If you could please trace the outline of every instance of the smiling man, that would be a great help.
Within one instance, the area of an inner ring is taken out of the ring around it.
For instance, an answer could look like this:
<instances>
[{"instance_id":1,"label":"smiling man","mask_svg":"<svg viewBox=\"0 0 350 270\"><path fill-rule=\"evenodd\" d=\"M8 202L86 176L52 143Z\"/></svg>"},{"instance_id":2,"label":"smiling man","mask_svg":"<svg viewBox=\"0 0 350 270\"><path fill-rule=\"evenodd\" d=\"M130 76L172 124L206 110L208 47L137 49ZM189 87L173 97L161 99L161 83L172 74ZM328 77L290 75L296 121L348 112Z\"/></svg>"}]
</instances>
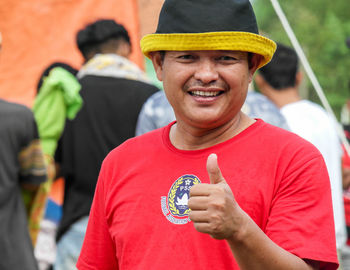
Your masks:
<instances>
[{"instance_id":1,"label":"smiling man","mask_svg":"<svg viewBox=\"0 0 350 270\"><path fill-rule=\"evenodd\" d=\"M141 42L142 52L152 60L158 79L163 82L165 94L174 110L176 120L167 126L129 140L111 152L106 158L101 168L87 231L78 263L78 269L202 269L334 269L338 268L329 179L326 168L320 152L308 142L289 132L265 123L261 120L250 118L241 112L249 84L255 71L270 61L275 49L275 43L259 34L253 10L248 0L166 0L161 11L156 33L144 37Z\"/></svg>"}]
</instances>

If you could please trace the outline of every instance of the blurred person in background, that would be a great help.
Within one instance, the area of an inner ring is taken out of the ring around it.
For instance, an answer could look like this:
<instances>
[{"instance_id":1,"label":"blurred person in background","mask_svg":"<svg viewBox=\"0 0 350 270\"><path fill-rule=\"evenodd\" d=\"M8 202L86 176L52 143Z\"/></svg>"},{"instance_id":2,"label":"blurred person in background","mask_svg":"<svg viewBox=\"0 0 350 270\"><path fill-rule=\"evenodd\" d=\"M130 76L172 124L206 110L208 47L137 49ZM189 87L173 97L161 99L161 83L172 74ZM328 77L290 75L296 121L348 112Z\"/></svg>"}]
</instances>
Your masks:
<instances>
[{"instance_id":1,"label":"blurred person in background","mask_svg":"<svg viewBox=\"0 0 350 270\"><path fill-rule=\"evenodd\" d=\"M47 173L45 161L34 116L31 110L25 106L0 99L0 221L0 255L1 253L0 266L0 270L12 270L16 269L37 270L38 266L37 262L34 256L34 251L28 228L28 215L40 184L47 180ZM0 50L2 43L1 32L0 34Z\"/></svg>"},{"instance_id":2,"label":"blurred person in background","mask_svg":"<svg viewBox=\"0 0 350 270\"><path fill-rule=\"evenodd\" d=\"M59 62L55 62L46 67L40 76L37 87L37 94L34 100L34 104L32 109L35 117L44 154L48 165L50 169L48 179L40 188L39 193L35 200L33 209L31 214L30 227L33 244L35 245L40 226L39 225L43 215L47 197L53 181L56 176L56 171L54 158L58 143L64 128L66 119L73 119L83 104L79 92L81 87L75 76L78 71L66 63Z\"/></svg>"},{"instance_id":3,"label":"blurred person in background","mask_svg":"<svg viewBox=\"0 0 350 270\"><path fill-rule=\"evenodd\" d=\"M56 252L55 243L57 224L59 222L61 205L55 205L50 199L51 189L58 186L53 182L59 175L59 168L55 162L55 154L67 119L73 120L82 105L82 100L79 93L81 86L76 77L78 71L67 63L61 62L54 62L45 68L39 78L37 86L37 92L32 109L36 120L44 154L49 168L48 181L41 185L33 204L29 223L32 240L35 247L35 255L39 263L40 269L47 269L54 261ZM54 190L51 192L58 192Z\"/></svg>"},{"instance_id":4,"label":"blurred person in background","mask_svg":"<svg viewBox=\"0 0 350 270\"><path fill-rule=\"evenodd\" d=\"M142 70L128 59L131 52L131 42L127 31L124 26L111 19L102 19L89 24L77 33L77 45L85 60L84 64L77 75L82 88L80 92L84 104L74 120L68 120L62 138L60 159L62 175L65 179L65 186L62 218L60 222L57 234L57 256L54 269L59 270L65 270L74 269L84 237L90 209L101 164L106 155L114 148L135 135L135 131L137 118L143 104L149 96L158 91L156 87L152 85Z\"/></svg>"},{"instance_id":5,"label":"blurred person in background","mask_svg":"<svg viewBox=\"0 0 350 270\"><path fill-rule=\"evenodd\" d=\"M321 153L325 161L330 179L331 186L337 247L339 252L344 246L347 236L345 222L344 207L342 197L342 189L341 158L342 154L341 143L337 133L337 124L325 110L319 105L310 101L302 99L299 94L299 87L302 81L302 74L298 67L298 57L294 49L282 44L277 44L277 49L274 56L269 64L259 70L258 74L255 77L255 81L260 91L273 101L280 109L292 131L316 146Z\"/></svg>"}]
</instances>

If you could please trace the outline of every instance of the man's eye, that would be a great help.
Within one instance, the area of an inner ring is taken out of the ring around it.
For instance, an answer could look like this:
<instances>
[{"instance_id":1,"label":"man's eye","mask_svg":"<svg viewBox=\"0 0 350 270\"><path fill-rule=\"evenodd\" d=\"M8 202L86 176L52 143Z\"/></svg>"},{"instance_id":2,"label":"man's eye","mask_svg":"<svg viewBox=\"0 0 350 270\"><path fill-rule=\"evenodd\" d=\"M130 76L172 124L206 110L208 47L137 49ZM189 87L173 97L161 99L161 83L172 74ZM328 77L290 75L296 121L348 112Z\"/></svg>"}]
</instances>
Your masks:
<instances>
[{"instance_id":1,"label":"man's eye","mask_svg":"<svg viewBox=\"0 0 350 270\"><path fill-rule=\"evenodd\" d=\"M237 59L237 58L230 56L222 56L218 58L218 60L229 61L236 61Z\"/></svg>"},{"instance_id":2,"label":"man's eye","mask_svg":"<svg viewBox=\"0 0 350 270\"><path fill-rule=\"evenodd\" d=\"M190 55L181 55L177 57L180 59L189 60L191 59L194 59L194 56Z\"/></svg>"}]
</instances>

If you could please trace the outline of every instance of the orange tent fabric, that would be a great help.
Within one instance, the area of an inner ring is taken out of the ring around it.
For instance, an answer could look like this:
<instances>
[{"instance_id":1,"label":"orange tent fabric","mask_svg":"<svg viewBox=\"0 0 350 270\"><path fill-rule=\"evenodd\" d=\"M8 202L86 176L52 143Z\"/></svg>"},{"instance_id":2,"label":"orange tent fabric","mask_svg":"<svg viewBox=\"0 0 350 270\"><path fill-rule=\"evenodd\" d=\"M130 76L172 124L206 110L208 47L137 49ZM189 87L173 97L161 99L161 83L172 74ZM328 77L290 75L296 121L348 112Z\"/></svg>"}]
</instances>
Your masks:
<instances>
[{"instance_id":1,"label":"orange tent fabric","mask_svg":"<svg viewBox=\"0 0 350 270\"><path fill-rule=\"evenodd\" d=\"M143 59L139 46L139 32L138 5L137 0L14 0L2 0L0 7L0 28L3 38L3 45L0 54L0 98L21 103L31 108L35 94L37 82L42 71L51 63L57 61L65 62L76 68L80 67L83 60L76 46L75 38L76 32L88 23L101 18L112 18L126 27L130 34L133 47L132 61L136 62L142 69Z\"/></svg>"}]
</instances>

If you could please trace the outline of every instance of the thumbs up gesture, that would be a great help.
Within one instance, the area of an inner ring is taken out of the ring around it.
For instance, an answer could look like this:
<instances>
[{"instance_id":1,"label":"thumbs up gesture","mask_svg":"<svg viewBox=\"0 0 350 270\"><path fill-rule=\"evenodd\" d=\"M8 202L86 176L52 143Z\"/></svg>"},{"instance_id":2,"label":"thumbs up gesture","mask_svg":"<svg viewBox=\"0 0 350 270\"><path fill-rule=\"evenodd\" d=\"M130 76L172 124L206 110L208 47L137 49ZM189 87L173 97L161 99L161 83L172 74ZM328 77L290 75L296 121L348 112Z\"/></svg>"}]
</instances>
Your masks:
<instances>
[{"instance_id":1,"label":"thumbs up gesture","mask_svg":"<svg viewBox=\"0 0 350 270\"><path fill-rule=\"evenodd\" d=\"M242 221L241 214L242 211L235 200L232 192L222 175L219 167L216 154L210 154L207 160L207 170L210 180L210 184L198 184L193 186L190 191L190 198L188 202L188 205L191 210L189 217L194 224L196 230L200 232L209 234L216 239L227 239L232 237L239 229Z\"/></svg>"}]
</instances>

